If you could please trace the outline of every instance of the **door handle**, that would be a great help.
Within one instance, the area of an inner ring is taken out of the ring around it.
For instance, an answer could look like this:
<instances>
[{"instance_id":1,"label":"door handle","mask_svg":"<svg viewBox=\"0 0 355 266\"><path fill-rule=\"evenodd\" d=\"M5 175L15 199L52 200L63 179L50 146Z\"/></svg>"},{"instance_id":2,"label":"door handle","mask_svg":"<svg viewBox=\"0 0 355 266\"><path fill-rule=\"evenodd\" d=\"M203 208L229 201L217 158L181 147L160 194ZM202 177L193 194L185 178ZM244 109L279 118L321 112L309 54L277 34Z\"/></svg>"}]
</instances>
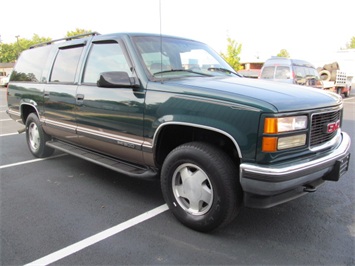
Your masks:
<instances>
[{"instance_id":1,"label":"door handle","mask_svg":"<svg viewBox=\"0 0 355 266\"><path fill-rule=\"evenodd\" d=\"M77 94L76 97L76 101L77 105L82 105L84 101L84 94Z\"/></svg>"},{"instance_id":2,"label":"door handle","mask_svg":"<svg viewBox=\"0 0 355 266\"><path fill-rule=\"evenodd\" d=\"M84 100L84 95L82 94L77 94L76 96L77 100Z\"/></svg>"}]
</instances>

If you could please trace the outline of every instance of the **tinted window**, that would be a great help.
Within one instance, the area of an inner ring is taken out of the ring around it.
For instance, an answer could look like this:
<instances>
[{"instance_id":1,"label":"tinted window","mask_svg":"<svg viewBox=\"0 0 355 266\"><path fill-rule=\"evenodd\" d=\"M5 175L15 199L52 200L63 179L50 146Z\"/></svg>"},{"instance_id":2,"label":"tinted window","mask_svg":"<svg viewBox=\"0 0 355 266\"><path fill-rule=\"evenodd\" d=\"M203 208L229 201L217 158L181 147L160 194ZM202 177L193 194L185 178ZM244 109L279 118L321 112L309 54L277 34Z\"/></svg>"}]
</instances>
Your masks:
<instances>
[{"instance_id":1,"label":"tinted window","mask_svg":"<svg viewBox=\"0 0 355 266\"><path fill-rule=\"evenodd\" d=\"M50 80L52 82L57 82L74 83L76 71L78 64L83 48L82 46L78 47L73 47L64 49L60 49L57 55L53 68Z\"/></svg>"},{"instance_id":2,"label":"tinted window","mask_svg":"<svg viewBox=\"0 0 355 266\"><path fill-rule=\"evenodd\" d=\"M276 68L275 75L275 79L290 79L291 77L290 67L286 66L277 66Z\"/></svg>"},{"instance_id":3,"label":"tinted window","mask_svg":"<svg viewBox=\"0 0 355 266\"><path fill-rule=\"evenodd\" d=\"M274 74L275 68L274 66L266 66L268 67L264 67L261 74L261 78L266 79L272 79L274 78Z\"/></svg>"},{"instance_id":4,"label":"tinted window","mask_svg":"<svg viewBox=\"0 0 355 266\"><path fill-rule=\"evenodd\" d=\"M313 77L318 78L318 72L314 68L302 66L295 66L294 69L296 77L298 78Z\"/></svg>"},{"instance_id":5,"label":"tinted window","mask_svg":"<svg viewBox=\"0 0 355 266\"><path fill-rule=\"evenodd\" d=\"M131 71L123 52L119 44L117 43L94 43L92 46L86 65L84 73L83 82L86 83L94 83L96 84L102 72L117 71L127 72L130 76Z\"/></svg>"},{"instance_id":6,"label":"tinted window","mask_svg":"<svg viewBox=\"0 0 355 266\"><path fill-rule=\"evenodd\" d=\"M46 63L49 53L52 48L51 46L44 46L46 47L41 47L27 50L22 53L15 67L11 77L11 81L21 81L40 82L41 80L42 72Z\"/></svg>"}]
</instances>

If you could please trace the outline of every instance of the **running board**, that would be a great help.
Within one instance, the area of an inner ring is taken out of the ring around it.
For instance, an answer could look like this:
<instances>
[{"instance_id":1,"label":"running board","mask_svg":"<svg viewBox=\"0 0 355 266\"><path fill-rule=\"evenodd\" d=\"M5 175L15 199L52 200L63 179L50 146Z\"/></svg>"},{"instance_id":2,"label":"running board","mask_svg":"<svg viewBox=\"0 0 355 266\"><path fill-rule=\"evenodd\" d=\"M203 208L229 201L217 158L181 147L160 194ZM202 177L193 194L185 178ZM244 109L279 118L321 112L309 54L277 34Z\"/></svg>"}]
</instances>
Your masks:
<instances>
[{"instance_id":1,"label":"running board","mask_svg":"<svg viewBox=\"0 0 355 266\"><path fill-rule=\"evenodd\" d=\"M139 178L144 179L155 179L158 173L151 169L132 164L110 157L88 150L57 140L47 141L46 145L50 147L91 162L110 169L124 175L131 177Z\"/></svg>"}]
</instances>

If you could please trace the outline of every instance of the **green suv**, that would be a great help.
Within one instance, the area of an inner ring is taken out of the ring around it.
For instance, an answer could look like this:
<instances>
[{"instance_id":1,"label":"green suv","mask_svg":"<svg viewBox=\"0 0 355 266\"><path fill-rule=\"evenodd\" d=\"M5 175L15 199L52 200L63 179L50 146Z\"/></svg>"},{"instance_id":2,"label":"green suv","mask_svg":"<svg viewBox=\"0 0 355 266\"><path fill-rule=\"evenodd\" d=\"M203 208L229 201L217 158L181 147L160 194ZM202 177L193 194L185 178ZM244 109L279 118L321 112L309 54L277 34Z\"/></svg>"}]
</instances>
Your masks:
<instances>
[{"instance_id":1,"label":"green suv","mask_svg":"<svg viewBox=\"0 0 355 266\"><path fill-rule=\"evenodd\" d=\"M282 203L313 191L326 180L336 181L348 170L350 137L341 130L343 111L343 101L338 95L302 86L242 78L215 52L203 43L187 39L149 34L117 34L101 35L93 33L40 44L22 53L11 76L8 88L8 113L10 117L24 124L28 146L35 157L48 157L57 149L109 168L127 176L137 178L160 178L163 196L172 212L180 222L191 228L201 231L210 231L233 220L242 206L265 208Z\"/></svg>"}]
</instances>

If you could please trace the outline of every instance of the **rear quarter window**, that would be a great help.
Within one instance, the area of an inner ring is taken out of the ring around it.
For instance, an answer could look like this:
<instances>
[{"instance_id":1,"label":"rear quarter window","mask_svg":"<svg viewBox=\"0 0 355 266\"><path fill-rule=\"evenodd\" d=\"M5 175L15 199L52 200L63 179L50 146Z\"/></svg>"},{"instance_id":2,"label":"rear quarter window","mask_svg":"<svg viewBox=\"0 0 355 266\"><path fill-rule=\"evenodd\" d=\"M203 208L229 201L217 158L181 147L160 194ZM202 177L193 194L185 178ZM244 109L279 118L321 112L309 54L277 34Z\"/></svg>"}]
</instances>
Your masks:
<instances>
[{"instance_id":1,"label":"rear quarter window","mask_svg":"<svg viewBox=\"0 0 355 266\"><path fill-rule=\"evenodd\" d=\"M13 72L11 76L11 81L41 82L42 73L44 69L49 54L51 50L51 46L44 46L46 47L41 47L27 50L22 53L16 64Z\"/></svg>"}]
</instances>

